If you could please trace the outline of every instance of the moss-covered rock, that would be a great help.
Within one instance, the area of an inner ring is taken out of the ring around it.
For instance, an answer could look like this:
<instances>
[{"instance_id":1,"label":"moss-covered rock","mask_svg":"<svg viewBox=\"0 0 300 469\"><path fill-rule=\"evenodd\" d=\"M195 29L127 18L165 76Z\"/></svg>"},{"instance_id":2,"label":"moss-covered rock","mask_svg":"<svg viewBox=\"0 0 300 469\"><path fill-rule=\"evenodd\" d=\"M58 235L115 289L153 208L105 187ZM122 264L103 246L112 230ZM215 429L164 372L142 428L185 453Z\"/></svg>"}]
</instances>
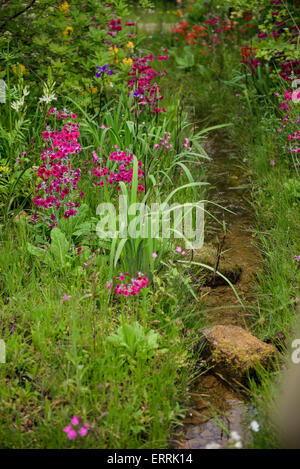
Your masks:
<instances>
[{"instance_id":1,"label":"moss-covered rock","mask_svg":"<svg viewBox=\"0 0 300 469\"><path fill-rule=\"evenodd\" d=\"M233 378L241 382L244 380L247 374L253 375L257 364L268 368L277 352L276 348L272 345L263 342L241 327L228 325L218 325L201 331L201 339L203 347L203 354L215 368L219 372L228 379Z\"/></svg>"}]
</instances>

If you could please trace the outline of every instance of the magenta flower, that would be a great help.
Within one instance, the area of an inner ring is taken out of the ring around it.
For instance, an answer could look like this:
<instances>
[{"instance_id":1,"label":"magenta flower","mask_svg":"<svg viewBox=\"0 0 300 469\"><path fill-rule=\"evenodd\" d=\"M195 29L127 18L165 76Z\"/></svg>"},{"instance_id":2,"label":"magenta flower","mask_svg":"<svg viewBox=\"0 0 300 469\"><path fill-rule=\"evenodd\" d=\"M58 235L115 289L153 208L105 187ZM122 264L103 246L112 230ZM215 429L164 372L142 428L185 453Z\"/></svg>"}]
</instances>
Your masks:
<instances>
[{"instance_id":1,"label":"magenta flower","mask_svg":"<svg viewBox=\"0 0 300 469\"><path fill-rule=\"evenodd\" d=\"M153 260L154 259L157 258L157 254L154 252L152 255Z\"/></svg>"},{"instance_id":2,"label":"magenta flower","mask_svg":"<svg viewBox=\"0 0 300 469\"><path fill-rule=\"evenodd\" d=\"M75 415L74 415L71 420L71 424L74 426L77 426L79 423L79 418Z\"/></svg>"},{"instance_id":3,"label":"magenta flower","mask_svg":"<svg viewBox=\"0 0 300 469\"><path fill-rule=\"evenodd\" d=\"M67 432L67 437L72 440L76 438L77 436L77 434L75 430L74 429L70 429L68 433Z\"/></svg>"},{"instance_id":4,"label":"magenta flower","mask_svg":"<svg viewBox=\"0 0 300 469\"><path fill-rule=\"evenodd\" d=\"M63 302L67 301L71 301L69 300L73 297L71 295L67 295L65 294L61 297L61 301Z\"/></svg>"},{"instance_id":5,"label":"magenta flower","mask_svg":"<svg viewBox=\"0 0 300 469\"><path fill-rule=\"evenodd\" d=\"M72 440L76 439L77 435L76 430L71 425L76 426L80 424L80 420L78 416L74 415L71 420L71 424L65 427L63 430L67 435L68 438ZM78 436L79 434L82 438L83 437L87 435L90 428L90 426L87 422L86 424L80 427L78 431Z\"/></svg>"},{"instance_id":6,"label":"magenta flower","mask_svg":"<svg viewBox=\"0 0 300 469\"><path fill-rule=\"evenodd\" d=\"M84 427L81 427L78 432L79 435L83 437L87 435L88 433L88 429Z\"/></svg>"}]
</instances>

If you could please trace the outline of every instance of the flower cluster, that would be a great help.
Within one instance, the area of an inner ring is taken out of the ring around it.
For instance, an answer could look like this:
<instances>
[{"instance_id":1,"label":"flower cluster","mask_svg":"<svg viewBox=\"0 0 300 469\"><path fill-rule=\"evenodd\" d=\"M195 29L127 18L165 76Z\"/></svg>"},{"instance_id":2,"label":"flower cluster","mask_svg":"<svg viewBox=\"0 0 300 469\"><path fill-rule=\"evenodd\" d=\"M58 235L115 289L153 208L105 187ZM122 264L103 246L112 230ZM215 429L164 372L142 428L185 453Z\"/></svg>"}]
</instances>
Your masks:
<instances>
[{"instance_id":1,"label":"flower cluster","mask_svg":"<svg viewBox=\"0 0 300 469\"><path fill-rule=\"evenodd\" d=\"M85 425L80 425L80 418L75 415L74 415L71 420L69 425L64 428L63 430L67 435L68 438L72 440L76 439L78 435L82 437L84 437L88 434L90 427L91 426L87 423L83 424ZM77 431L74 427L79 427L77 426L81 427Z\"/></svg>"},{"instance_id":2,"label":"flower cluster","mask_svg":"<svg viewBox=\"0 0 300 469\"><path fill-rule=\"evenodd\" d=\"M291 18L291 14L286 9L286 7L281 0L272 0L272 5L271 18L269 24L269 31L258 30L258 37L260 40L269 41L276 45L276 42L282 40L290 42L290 44L296 44L298 40L299 32L298 26L296 24ZM280 74L283 79L289 81L293 80L292 75L300 75L300 59L291 57L288 58L281 50L280 46L274 57L280 68Z\"/></svg>"},{"instance_id":3,"label":"flower cluster","mask_svg":"<svg viewBox=\"0 0 300 469\"><path fill-rule=\"evenodd\" d=\"M127 153L116 148L114 152L109 155L108 159L99 158L95 151L93 154L93 175L98 179L93 184L97 186L104 186L104 180L107 184L112 185L117 184L117 190L120 190L119 182L132 183L133 173L133 161L134 157L133 153ZM138 161L138 181L144 180L144 172L141 170L142 162ZM140 181L138 184L137 191L142 192L146 189Z\"/></svg>"},{"instance_id":4,"label":"flower cluster","mask_svg":"<svg viewBox=\"0 0 300 469\"><path fill-rule=\"evenodd\" d=\"M241 54L242 54L242 57L241 62L245 64L250 70L252 73L256 74L256 68L261 65L261 61L257 60L255 52L256 48L254 48L248 45L244 46L243 46Z\"/></svg>"},{"instance_id":5,"label":"flower cluster","mask_svg":"<svg viewBox=\"0 0 300 469\"><path fill-rule=\"evenodd\" d=\"M300 91L294 90L286 90L283 95L283 100L279 104L279 110L284 112L282 120L282 126L277 128L277 132L280 133L281 137L285 137L288 145L286 148L288 152L295 154L300 154L300 147L299 143L300 139L300 130L295 127L300 125L300 115L296 114L297 117L295 119L294 110L294 101L299 102L300 100ZM280 96L279 92L274 94L279 97Z\"/></svg>"},{"instance_id":6,"label":"flower cluster","mask_svg":"<svg viewBox=\"0 0 300 469\"><path fill-rule=\"evenodd\" d=\"M170 132L164 132L164 138L159 139L159 143L155 143L153 147L154 151L155 150L159 148L163 148L169 151L174 149L172 145L171 145L169 141L171 137L171 136Z\"/></svg>"},{"instance_id":7,"label":"flower cluster","mask_svg":"<svg viewBox=\"0 0 300 469\"><path fill-rule=\"evenodd\" d=\"M130 296L136 296L140 292L142 288L146 287L148 284L148 277L140 272L137 272L137 277L130 279L130 284L127 280L127 284L125 281L130 277L129 273L124 274L120 273L118 277L114 277L113 280L118 282L115 287L115 291L117 295ZM106 288L109 290L113 287L113 282L109 282Z\"/></svg>"},{"instance_id":8,"label":"flower cluster","mask_svg":"<svg viewBox=\"0 0 300 469\"><path fill-rule=\"evenodd\" d=\"M60 131L56 130L52 130L50 126L46 126L46 130L42 132L43 140L50 145L41 154L42 163L38 168L37 172L38 176L42 181L37 185L36 190L37 194L34 200L35 207L52 211L50 218L51 223L49 227L51 229L57 225L53 209L58 211L62 208L64 219L77 214L79 205L78 194L76 190L81 174L81 168L74 169L71 160L71 156L80 153L81 147L78 141L80 133L78 124L68 121ZM67 111L57 112L56 109L50 109L49 115L55 115L58 120L71 118L73 121L77 118L76 114ZM37 212L32 219L33 223L37 220ZM83 194L81 191L79 198L83 199Z\"/></svg>"},{"instance_id":9,"label":"flower cluster","mask_svg":"<svg viewBox=\"0 0 300 469\"><path fill-rule=\"evenodd\" d=\"M192 149L190 145L189 139L187 138L185 138L184 141L183 146L186 150L190 151Z\"/></svg>"},{"instance_id":10,"label":"flower cluster","mask_svg":"<svg viewBox=\"0 0 300 469\"><path fill-rule=\"evenodd\" d=\"M135 107L135 102L137 102L139 113L146 109L149 109L151 114L158 114L161 112L166 112L165 107L159 107L159 103L163 100L163 96L161 94L161 90L157 83L153 80L157 77L161 77L166 75L166 71L158 72L154 70L150 64L154 58L154 54L138 58L134 58L131 70L128 74L131 77L128 81L127 86L130 91L129 95L131 95L133 99L133 110ZM168 56L159 55L159 60L167 60ZM164 52L167 52L166 48Z\"/></svg>"},{"instance_id":11,"label":"flower cluster","mask_svg":"<svg viewBox=\"0 0 300 469\"><path fill-rule=\"evenodd\" d=\"M235 24L227 19L223 19L214 16L205 20L204 24L196 24L191 26L186 19L181 20L172 30L172 33L176 35L177 40L180 34L188 44L193 45L200 44L208 50L210 50L212 45L216 45L220 43L225 39L229 38L232 39L232 32L235 28Z\"/></svg>"}]
</instances>

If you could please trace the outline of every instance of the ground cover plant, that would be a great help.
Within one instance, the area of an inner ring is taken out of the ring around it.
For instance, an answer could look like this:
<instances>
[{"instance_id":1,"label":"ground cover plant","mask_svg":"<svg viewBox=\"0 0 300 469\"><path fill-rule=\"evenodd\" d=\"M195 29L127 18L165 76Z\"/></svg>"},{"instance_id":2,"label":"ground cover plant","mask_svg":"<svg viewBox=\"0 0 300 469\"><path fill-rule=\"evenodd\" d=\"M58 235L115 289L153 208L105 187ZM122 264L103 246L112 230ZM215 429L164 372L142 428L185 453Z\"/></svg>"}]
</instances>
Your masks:
<instances>
[{"instance_id":1,"label":"ground cover plant","mask_svg":"<svg viewBox=\"0 0 300 469\"><path fill-rule=\"evenodd\" d=\"M272 370L256 369L260 379L249 378L246 385L254 409L245 437L231 433L226 447L278 448L284 445L276 418L278 384L283 369L289 366L290 356L286 349L295 337L299 288L299 135L300 70L299 47L299 6L297 0L149 2L111 1L8 1L0 6L0 331L6 357L0 365L0 448L169 448L182 432L190 398L187 389L207 371L198 343L200 330L210 325L204 296L208 275L220 276L245 310L239 291L219 269L222 242L212 266L197 258L202 243L194 245L199 209L205 214L204 235L212 219L225 239L226 225L219 213L232 211L220 194L210 201L209 177L210 163L209 141L215 139L226 148L251 188L248 194L254 217L250 227L263 263L257 266L255 302L247 306L246 328L263 341L275 344L281 352ZM183 229L181 209L186 205Z\"/></svg>"}]
</instances>

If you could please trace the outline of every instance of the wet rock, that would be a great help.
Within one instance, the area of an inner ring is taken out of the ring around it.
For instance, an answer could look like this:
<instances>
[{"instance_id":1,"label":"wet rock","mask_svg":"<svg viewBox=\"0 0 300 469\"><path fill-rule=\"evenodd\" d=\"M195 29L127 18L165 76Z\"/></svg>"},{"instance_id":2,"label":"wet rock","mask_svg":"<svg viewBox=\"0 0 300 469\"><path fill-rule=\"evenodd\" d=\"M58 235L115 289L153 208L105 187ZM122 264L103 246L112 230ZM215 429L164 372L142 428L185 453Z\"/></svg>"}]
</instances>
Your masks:
<instances>
[{"instance_id":1,"label":"wet rock","mask_svg":"<svg viewBox=\"0 0 300 469\"><path fill-rule=\"evenodd\" d=\"M276 348L271 344L266 344L241 327L228 325L218 325L201 331L202 354L214 367L214 369L229 380L234 379L242 383L248 374L251 376L255 375L255 366L260 365L268 368L277 352Z\"/></svg>"},{"instance_id":2,"label":"wet rock","mask_svg":"<svg viewBox=\"0 0 300 469\"><path fill-rule=\"evenodd\" d=\"M241 267L234 262L230 258L230 252L224 253L226 254L221 254L217 270L229 280L234 285L240 278L242 271ZM205 244L201 249L196 252L195 258L195 262L199 262L207 265L213 268L215 268L217 264L217 259L218 253L217 248L210 244ZM228 285L225 279L224 279L217 274L207 269L208 270L200 271L204 279L202 284L206 286L216 287L222 285ZM193 276L197 275L197 266L193 266Z\"/></svg>"}]
</instances>

